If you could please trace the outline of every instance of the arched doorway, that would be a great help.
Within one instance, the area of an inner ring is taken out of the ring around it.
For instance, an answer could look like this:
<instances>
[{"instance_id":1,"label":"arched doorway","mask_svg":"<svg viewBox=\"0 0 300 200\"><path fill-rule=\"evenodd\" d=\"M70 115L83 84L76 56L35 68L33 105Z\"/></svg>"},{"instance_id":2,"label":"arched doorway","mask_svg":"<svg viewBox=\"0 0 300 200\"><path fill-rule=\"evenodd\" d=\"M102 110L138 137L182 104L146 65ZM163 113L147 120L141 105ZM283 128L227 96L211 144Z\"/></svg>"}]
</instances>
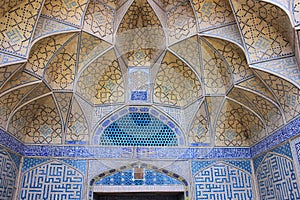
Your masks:
<instances>
[{"instance_id":1,"label":"arched doorway","mask_svg":"<svg viewBox=\"0 0 300 200\"><path fill-rule=\"evenodd\" d=\"M188 186L188 182L182 177L165 169L161 169L157 167L148 164L140 163L132 163L132 164L115 169L110 170L102 173L92 179L89 184L89 189L88 200L104 200L113 199L117 200L136 199L136 200L141 199L158 200L162 199L173 200L189 200Z\"/></svg>"}]
</instances>

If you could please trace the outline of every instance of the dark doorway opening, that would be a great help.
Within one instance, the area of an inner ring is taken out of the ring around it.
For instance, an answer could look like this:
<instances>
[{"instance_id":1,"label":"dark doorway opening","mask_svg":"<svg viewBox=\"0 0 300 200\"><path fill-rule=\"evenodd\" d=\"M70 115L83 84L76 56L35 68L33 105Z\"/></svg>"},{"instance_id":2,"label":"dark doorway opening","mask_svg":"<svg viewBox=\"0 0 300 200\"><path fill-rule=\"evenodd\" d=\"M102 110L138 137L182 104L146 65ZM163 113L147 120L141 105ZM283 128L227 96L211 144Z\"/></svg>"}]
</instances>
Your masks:
<instances>
[{"instance_id":1,"label":"dark doorway opening","mask_svg":"<svg viewBox=\"0 0 300 200\"><path fill-rule=\"evenodd\" d=\"M184 200L184 193L182 192L171 192L157 193L153 192L149 193L144 192L140 193L134 193L136 192L132 193L94 193L94 200Z\"/></svg>"}]
</instances>

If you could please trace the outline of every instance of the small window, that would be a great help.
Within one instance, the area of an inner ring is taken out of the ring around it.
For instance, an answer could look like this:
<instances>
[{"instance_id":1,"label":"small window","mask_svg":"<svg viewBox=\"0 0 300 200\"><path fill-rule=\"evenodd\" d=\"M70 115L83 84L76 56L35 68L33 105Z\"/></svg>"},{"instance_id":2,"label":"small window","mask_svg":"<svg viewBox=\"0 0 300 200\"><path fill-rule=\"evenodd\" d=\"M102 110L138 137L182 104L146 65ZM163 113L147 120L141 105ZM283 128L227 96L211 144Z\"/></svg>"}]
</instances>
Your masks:
<instances>
[{"instance_id":1,"label":"small window","mask_svg":"<svg viewBox=\"0 0 300 200\"><path fill-rule=\"evenodd\" d=\"M136 180L144 180L144 168L134 168L133 171L134 175L133 173L133 179Z\"/></svg>"}]
</instances>

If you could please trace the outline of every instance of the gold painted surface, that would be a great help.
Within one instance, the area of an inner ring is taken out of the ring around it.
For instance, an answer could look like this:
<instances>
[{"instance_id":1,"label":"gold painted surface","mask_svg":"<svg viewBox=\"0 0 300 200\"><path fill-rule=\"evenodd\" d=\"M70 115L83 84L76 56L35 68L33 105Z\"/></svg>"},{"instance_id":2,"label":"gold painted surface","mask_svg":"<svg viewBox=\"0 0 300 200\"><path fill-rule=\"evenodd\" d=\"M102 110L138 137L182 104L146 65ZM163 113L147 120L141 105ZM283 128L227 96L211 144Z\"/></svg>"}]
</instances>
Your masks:
<instances>
[{"instance_id":1,"label":"gold painted surface","mask_svg":"<svg viewBox=\"0 0 300 200\"><path fill-rule=\"evenodd\" d=\"M79 58L78 67L78 72L87 64L93 59L95 58L110 46L110 44L94 36L84 32L83 31L81 35L80 48Z\"/></svg>"},{"instance_id":2,"label":"gold painted surface","mask_svg":"<svg viewBox=\"0 0 300 200\"><path fill-rule=\"evenodd\" d=\"M163 29L161 24L153 9L147 1L139 0L135 0L131 5L122 20L117 32L116 39L116 45L120 54L123 58L128 66L145 66L149 67L154 63L165 47L165 38Z\"/></svg>"},{"instance_id":3,"label":"gold painted surface","mask_svg":"<svg viewBox=\"0 0 300 200\"><path fill-rule=\"evenodd\" d=\"M214 134L217 146L247 146L258 142L283 125L283 119L276 105L278 100L288 122L300 114L299 89L287 80L297 81L298 73L295 69L295 64L287 65L293 59L280 59L293 53L287 26L288 19L282 10L265 2L253 0L232 0L236 16L244 38L251 63L276 58L275 60L251 65L255 68L262 68L271 70L287 79L256 70L261 78L255 76L249 68L243 51L236 45L225 40L199 36L191 36L197 32L197 19L200 30L217 37L224 37L229 34L228 40L240 41L240 37L236 30L235 21L228 2L217 0L154 0L163 10L155 11L146 0L135 0L121 21L121 10L128 6L120 7L126 0L116 0L90 1L88 6L87 0L45 0L42 17L56 23L48 24L49 30L61 31L74 29L83 26L83 30L75 36L73 32L50 36L40 40L29 49L34 28L42 1L15 0L11 1L3 0L0 4L0 48L3 64L25 58L30 50L28 61L25 65L25 70L19 68L20 64L0 67L0 124L4 129L11 113L20 108L11 119L9 129L16 137L28 143L44 144L61 143L63 136L67 144L87 144L90 138L88 125L95 124L104 117L106 107L101 108L101 117L97 117L93 109L95 105L114 105L125 102L125 84L118 60L120 55L128 67L151 67L166 48L166 36L156 12L160 12L165 30L169 39L170 48L179 58L167 51L155 80L153 101L161 105L171 105L178 109L190 105L196 114L194 119L181 121L187 130L190 124L190 131L187 136L190 143L207 144L212 142ZM239 84L227 96L250 108L253 112L242 106L227 99L218 118L218 112L226 94L233 84ZM141 84L146 76L140 72L127 77ZM75 100L73 84L77 71L80 76L78 80L76 91L83 99ZM197 112L193 103L202 97L203 93L207 97ZM68 90L68 92L54 91L55 100L51 95L37 100L35 99L54 90ZM119 54L114 53L114 49L98 57L102 53L114 44ZM121 24L113 30L115 20L120 18ZM23 85L39 80L44 82L28 86ZM195 19L191 4L197 10ZM299 2L295 1L295 12ZM259 115L263 122L253 113ZM113 31L117 31L115 39ZM199 80L203 81L203 89ZM275 103L271 102L267 98L272 99ZM8 94L1 94L9 90ZM85 117L87 113L93 115Z\"/></svg>"},{"instance_id":4,"label":"gold painted surface","mask_svg":"<svg viewBox=\"0 0 300 200\"><path fill-rule=\"evenodd\" d=\"M87 5L87 0L45 0L44 6L41 14L50 18L53 18L59 21L61 21L78 26L80 26L82 22L84 11Z\"/></svg>"},{"instance_id":5,"label":"gold painted surface","mask_svg":"<svg viewBox=\"0 0 300 200\"><path fill-rule=\"evenodd\" d=\"M270 98L271 99L276 102L276 100L274 96L270 90L258 77L255 76L239 84L238 85L248 89L252 90L261 94L265 96Z\"/></svg>"},{"instance_id":6,"label":"gold painted surface","mask_svg":"<svg viewBox=\"0 0 300 200\"><path fill-rule=\"evenodd\" d=\"M97 1L90 1L84 19L84 24L83 29L88 32L94 35L95 36L102 38L106 38L108 41L112 42L113 27L115 11L111 8Z\"/></svg>"},{"instance_id":7,"label":"gold painted surface","mask_svg":"<svg viewBox=\"0 0 300 200\"><path fill-rule=\"evenodd\" d=\"M192 2L198 18L198 22L200 30L204 29L213 28L226 25L235 22L234 16L231 9L229 2L230 1L224 0L192 0Z\"/></svg>"},{"instance_id":8,"label":"gold painted surface","mask_svg":"<svg viewBox=\"0 0 300 200\"><path fill-rule=\"evenodd\" d=\"M226 92L230 87L233 83L233 82L229 68L224 61L220 55L213 49L204 42L202 42L201 45L202 56L203 68L203 73L202 77L205 85L205 88L206 94L225 94Z\"/></svg>"},{"instance_id":9,"label":"gold painted surface","mask_svg":"<svg viewBox=\"0 0 300 200\"><path fill-rule=\"evenodd\" d=\"M271 4L260 1L254 0L232 0L232 2L235 12L236 17L241 29L242 34L243 34L246 47L250 61L252 62L265 60L273 58L277 58L292 54L293 50L289 39L290 29L282 27L289 23L288 17L283 10L276 6Z\"/></svg>"},{"instance_id":10,"label":"gold painted surface","mask_svg":"<svg viewBox=\"0 0 300 200\"><path fill-rule=\"evenodd\" d=\"M119 4L123 3L121 2L126 0L124 0L101 0L101 3L105 4L105 5L110 7L114 9L115 9L121 5Z\"/></svg>"},{"instance_id":11,"label":"gold painted surface","mask_svg":"<svg viewBox=\"0 0 300 200\"><path fill-rule=\"evenodd\" d=\"M218 113L221 106L223 102L224 98L225 97L221 97L215 96L217 97L212 97L206 96L205 99L207 103L207 110L209 114L211 124L214 125L217 119Z\"/></svg>"},{"instance_id":12,"label":"gold painted surface","mask_svg":"<svg viewBox=\"0 0 300 200\"><path fill-rule=\"evenodd\" d=\"M18 110L14 115L9 123L8 131L18 138L26 143L43 144L61 144L61 121L56 106L52 97L52 95L50 95L37 100L36 100Z\"/></svg>"},{"instance_id":13,"label":"gold painted surface","mask_svg":"<svg viewBox=\"0 0 300 200\"><path fill-rule=\"evenodd\" d=\"M157 4L158 5L163 9L166 11L167 11L175 7L180 5L181 4L189 2L189 0L154 0Z\"/></svg>"},{"instance_id":14,"label":"gold painted surface","mask_svg":"<svg viewBox=\"0 0 300 200\"><path fill-rule=\"evenodd\" d=\"M246 106L254 112L258 114L260 113L258 107L251 102L244 94L242 89L234 87L227 96L244 105L245 106Z\"/></svg>"},{"instance_id":15,"label":"gold painted surface","mask_svg":"<svg viewBox=\"0 0 300 200\"><path fill-rule=\"evenodd\" d=\"M97 59L86 68L82 73L78 81L77 86L77 92L82 96L88 101L93 104L110 104L124 102L124 83L121 71L115 54L113 50L109 51L102 56Z\"/></svg>"},{"instance_id":16,"label":"gold painted surface","mask_svg":"<svg viewBox=\"0 0 300 200\"><path fill-rule=\"evenodd\" d=\"M13 54L21 56L26 57L30 43L31 37L33 33L33 29L37 19L43 0L37 0L33 1L26 0L20 2L13 7L11 7L9 11L4 12L5 8L2 12L3 16L0 19L0 49ZM7 4L7 9L15 4Z\"/></svg>"},{"instance_id":17,"label":"gold painted surface","mask_svg":"<svg viewBox=\"0 0 300 200\"><path fill-rule=\"evenodd\" d=\"M127 0L103 0L100 2L102 2L108 6L112 8L116 9L123 5Z\"/></svg>"},{"instance_id":18,"label":"gold painted surface","mask_svg":"<svg viewBox=\"0 0 300 200\"><path fill-rule=\"evenodd\" d=\"M234 80L235 83L250 77L254 75L253 74L247 63L246 57L245 57L244 53L241 48L234 44L230 42L221 39L205 37L205 38L224 58L231 69L231 70Z\"/></svg>"},{"instance_id":19,"label":"gold painted surface","mask_svg":"<svg viewBox=\"0 0 300 200\"><path fill-rule=\"evenodd\" d=\"M3 86L0 91L1 92L3 92L7 90L15 87L20 86L24 84L36 81L38 81L38 79L20 69L20 70L15 73Z\"/></svg>"},{"instance_id":20,"label":"gold painted surface","mask_svg":"<svg viewBox=\"0 0 300 200\"><path fill-rule=\"evenodd\" d=\"M196 114L192 122L189 133L189 142L192 143L209 143L210 145L212 139L212 135L210 129L210 121L208 112L206 106L206 101L204 101L201 105Z\"/></svg>"},{"instance_id":21,"label":"gold painted surface","mask_svg":"<svg viewBox=\"0 0 300 200\"><path fill-rule=\"evenodd\" d=\"M154 102L159 103L178 106L185 106L199 98L202 94L202 90L201 85L195 73L184 63L178 58L174 55L169 52L167 52L163 60L159 71L156 78L154 88Z\"/></svg>"},{"instance_id":22,"label":"gold painted surface","mask_svg":"<svg viewBox=\"0 0 300 200\"><path fill-rule=\"evenodd\" d=\"M258 109L260 115L264 121L266 125L267 131L269 133L271 133L280 127L284 124L283 120L283 116L281 114L280 110L272 103L266 99L260 96L253 93L247 91L243 91L242 95L247 97L252 104ZM263 138L258 138L261 139Z\"/></svg>"},{"instance_id":23,"label":"gold painted surface","mask_svg":"<svg viewBox=\"0 0 300 200\"><path fill-rule=\"evenodd\" d=\"M29 101L33 100L35 98L40 97L40 96L48 93L51 92L49 88L47 87L45 83L40 83L34 86L36 87L26 95L22 100L19 105L20 106L21 106Z\"/></svg>"},{"instance_id":24,"label":"gold painted surface","mask_svg":"<svg viewBox=\"0 0 300 200\"><path fill-rule=\"evenodd\" d=\"M122 21L118 29L118 33L126 32L126 31L138 28L149 27L155 26L157 27L161 27L161 24L159 20L154 11L148 2L143 0L134 0L134 1L129 8Z\"/></svg>"},{"instance_id":25,"label":"gold painted surface","mask_svg":"<svg viewBox=\"0 0 300 200\"><path fill-rule=\"evenodd\" d=\"M31 50L28 61L25 66L25 69L36 74L37 75L41 77L43 76L45 68L47 64L52 58L54 55L62 46L69 39L70 39L73 34L72 33L69 33L65 34L61 34L53 36L50 36L41 40L34 44L34 45Z\"/></svg>"},{"instance_id":26,"label":"gold painted surface","mask_svg":"<svg viewBox=\"0 0 300 200\"><path fill-rule=\"evenodd\" d=\"M12 91L0 97L0 124L2 127L2 128L6 129L6 124L9 117L11 113L19 102L28 92L34 88L34 85L30 85L30 86L20 88Z\"/></svg>"},{"instance_id":27,"label":"gold painted surface","mask_svg":"<svg viewBox=\"0 0 300 200\"><path fill-rule=\"evenodd\" d=\"M13 8L17 6L18 4L22 4L20 3L27 1L25 0L2 0L0 3L0 17L6 16L4 15Z\"/></svg>"},{"instance_id":28,"label":"gold painted surface","mask_svg":"<svg viewBox=\"0 0 300 200\"><path fill-rule=\"evenodd\" d=\"M233 102L227 99L224 104L215 127L216 133L216 145L219 146L229 146L227 147L234 146L248 146L257 141L258 137L256 136L265 136L265 132L263 123L259 119L258 117L248 110L240 105Z\"/></svg>"},{"instance_id":29,"label":"gold painted surface","mask_svg":"<svg viewBox=\"0 0 300 200\"><path fill-rule=\"evenodd\" d=\"M194 36L187 39L173 45L169 48L172 50L183 59L188 63L196 70L199 75L201 74L200 63L200 47L199 43L201 42L199 38L198 40L198 36Z\"/></svg>"},{"instance_id":30,"label":"gold painted surface","mask_svg":"<svg viewBox=\"0 0 300 200\"><path fill-rule=\"evenodd\" d=\"M59 92L55 92L54 95L63 119L63 127L65 127L65 124L67 120L67 117L71 103L71 98L72 100L73 93Z\"/></svg>"},{"instance_id":31,"label":"gold painted surface","mask_svg":"<svg viewBox=\"0 0 300 200\"><path fill-rule=\"evenodd\" d=\"M52 88L53 89L57 89L72 90L73 88L73 82L75 78L75 69L76 59L77 49L78 37L76 36L70 41L63 48L59 50L58 54L54 57L48 65L46 69L44 77L45 79Z\"/></svg>"},{"instance_id":32,"label":"gold painted surface","mask_svg":"<svg viewBox=\"0 0 300 200\"><path fill-rule=\"evenodd\" d=\"M193 10L189 2L188 2L175 7L167 12L167 26L169 37L169 43L173 43L197 32L196 20L194 15Z\"/></svg>"},{"instance_id":33,"label":"gold painted surface","mask_svg":"<svg viewBox=\"0 0 300 200\"><path fill-rule=\"evenodd\" d=\"M21 64L14 64L16 65L12 65L1 67L0 68L0 89L6 80L7 82L7 78L8 80L19 67L20 69Z\"/></svg>"},{"instance_id":34,"label":"gold painted surface","mask_svg":"<svg viewBox=\"0 0 300 200\"><path fill-rule=\"evenodd\" d=\"M269 74L258 70L255 71L262 77L262 78L265 82L272 90L277 97L280 103L285 114L286 120L289 121L299 114L300 110L300 91L297 87L285 80L274 75Z\"/></svg>"},{"instance_id":35,"label":"gold painted surface","mask_svg":"<svg viewBox=\"0 0 300 200\"><path fill-rule=\"evenodd\" d=\"M67 144L69 142L75 143L75 144L80 142L81 144L83 143L87 143L89 139L89 134L88 125L86 121L85 117L78 103L75 98L73 98L72 105L72 107L69 118L68 119L68 128L65 139Z\"/></svg>"}]
</instances>

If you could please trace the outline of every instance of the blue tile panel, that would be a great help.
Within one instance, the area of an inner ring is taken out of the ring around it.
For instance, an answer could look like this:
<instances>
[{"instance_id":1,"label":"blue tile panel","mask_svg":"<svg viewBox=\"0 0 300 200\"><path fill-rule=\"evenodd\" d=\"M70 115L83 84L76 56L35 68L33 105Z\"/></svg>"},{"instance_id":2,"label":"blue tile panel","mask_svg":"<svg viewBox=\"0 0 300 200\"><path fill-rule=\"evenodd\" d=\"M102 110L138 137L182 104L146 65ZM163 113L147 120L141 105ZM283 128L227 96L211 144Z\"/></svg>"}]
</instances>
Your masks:
<instances>
[{"instance_id":1,"label":"blue tile panel","mask_svg":"<svg viewBox=\"0 0 300 200\"><path fill-rule=\"evenodd\" d=\"M20 199L25 200L34 199L43 199L52 200L61 199L78 200L82 199L82 195L84 179L84 175L80 172L74 168L61 162L57 161L50 161L37 166L22 174L22 178L20 194Z\"/></svg>"},{"instance_id":2,"label":"blue tile panel","mask_svg":"<svg viewBox=\"0 0 300 200\"><path fill-rule=\"evenodd\" d=\"M274 132L274 133L255 145L251 147L251 151L252 157L254 157L266 151L271 148L276 146L299 134L300 134L300 117L298 117L280 129Z\"/></svg>"},{"instance_id":3,"label":"blue tile panel","mask_svg":"<svg viewBox=\"0 0 300 200\"><path fill-rule=\"evenodd\" d=\"M87 169L86 168L86 160L82 160L74 159L76 160L70 159L58 159L61 161L75 168L81 172L81 173L86 174Z\"/></svg>"},{"instance_id":4,"label":"blue tile panel","mask_svg":"<svg viewBox=\"0 0 300 200\"><path fill-rule=\"evenodd\" d=\"M217 161L193 161L192 164L192 174L195 175L199 170L203 170L202 169L207 167L211 165Z\"/></svg>"},{"instance_id":5,"label":"blue tile panel","mask_svg":"<svg viewBox=\"0 0 300 200\"><path fill-rule=\"evenodd\" d=\"M294 146L296 153L295 151L298 160L300 164L300 138L297 138L296 140L296 144L295 142Z\"/></svg>"},{"instance_id":6,"label":"blue tile panel","mask_svg":"<svg viewBox=\"0 0 300 200\"><path fill-rule=\"evenodd\" d=\"M295 166L298 170L298 177L300 177L300 169L299 171L300 167L300 137L299 137L295 139L291 142L291 150L293 151L294 161Z\"/></svg>"},{"instance_id":7,"label":"blue tile panel","mask_svg":"<svg viewBox=\"0 0 300 200\"><path fill-rule=\"evenodd\" d=\"M18 172L14 161L11 158L10 154L5 150L1 148L0 149L0 199L12 199L13 193L14 195L15 182L17 175Z\"/></svg>"},{"instance_id":8,"label":"blue tile panel","mask_svg":"<svg viewBox=\"0 0 300 200\"><path fill-rule=\"evenodd\" d=\"M14 153L8 151L10 157L14 163L17 169L19 169L22 156L21 158L21 156Z\"/></svg>"},{"instance_id":9,"label":"blue tile panel","mask_svg":"<svg viewBox=\"0 0 300 200\"><path fill-rule=\"evenodd\" d=\"M291 148L289 143L288 142L284 144L265 153L255 158L254 157L253 163L254 161L254 170L256 171L261 163L264 159L268 152L269 153L274 153L279 154L285 156L286 156L291 159L293 159Z\"/></svg>"},{"instance_id":10,"label":"blue tile panel","mask_svg":"<svg viewBox=\"0 0 300 200\"><path fill-rule=\"evenodd\" d=\"M259 166L256 172L257 182L260 199L277 200L282 200L286 199L290 200L295 199L300 199L299 183L297 180L296 174L293 165L293 161L290 159L271 152L266 154L265 158Z\"/></svg>"},{"instance_id":11,"label":"blue tile panel","mask_svg":"<svg viewBox=\"0 0 300 200\"><path fill-rule=\"evenodd\" d=\"M47 158L29 158L25 157L23 161L22 170L22 172L24 172L39 165L46 163L51 161L51 159ZM72 159L58 159L55 161L58 161L71 166L72 167L76 168L76 170L79 170L82 174L86 174L86 160Z\"/></svg>"},{"instance_id":12,"label":"blue tile panel","mask_svg":"<svg viewBox=\"0 0 300 200\"><path fill-rule=\"evenodd\" d=\"M159 120L148 113L129 113L111 124L106 128L100 137L100 145L121 146L178 146L178 141L176 135L171 128Z\"/></svg>"},{"instance_id":13,"label":"blue tile panel","mask_svg":"<svg viewBox=\"0 0 300 200\"><path fill-rule=\"evenodd\" d=\"M159 135L157 132L161 132L162 134L167 133L171 133L171 130L176 136L178 141L178 145L183 146L185 142L184 136L179 126L174 122L162 113L151 107L136 106L136 107L131 106L122 109L105 119L97 128L93 137L93 144L96 145L102 144L102 143L101 139L103 139L102 134L106 135L109 130L113 135L113 131L118 131L123 130L121 132L127 133L132 136L134 131L136 131L139 133L143 132L148 131L148 133L153 135L153 131L154 132ZM147 126L143 126L141 122L145 123ZM109 142L105 142L103 145L109 144ZM147 145L150 146L160 146L158 145ZM139 146L134 144L133 146ZM128 146L127 144L122 146ZM128 123L131 125L129 127ZM158 126L158 128L155 127Z\"/></svg>"},{"instance_id":14,"label":"blue tile panel","mask_svg":"<svg viewBox=\"0 0 300 200\"><path fill-rule=\"evenodd\" d=\"M146 91L132 91L131 94L130 99L134 101L147 101L148 99L148 92Z\"/></svg>"},{"instance_id":15,"label":"blue tile panel","mask_svg":"<svg viewBox=\"0 0 300 200\"><path fill-rule=\"evenodd\" d=\"M183 184L179 181L173 178L156 171L152 170L145 169L144 174L144 179L134 179L133 174L133 170L129 170L117 173L95 182L95 185L146 185L181 185Z\"/></svg>"},{"instance_id":16,"label":"blue tile panel","mask_svg":"<svg viewBox=\"0 0 300 200\"><path fill-rule=\"evenodd\" d=\"M252 173L251 164L250 160L223 160L222 162L236 167L249 173L250 174ZM212 165L217 162L216 160L212 161L208 160L210 161L200 160L202 161L192 161L192 174L195 175L198 171L203 169L211 165Z\"/></svg>"},{"instance_id":17,"label":"blue tile panel","mask_svg":"<svg viewBox=\"0 0 300 200\"><path fill-rule=\"evenodd\" d=\"M47 158L38 158L40 159L34 158L24 158L22 168L22 172L24 172L30 169L31 168L32 168L45 162L51 160Z\"/></svg>"},{"instance_id":18,"label":"blue tile panel","mask_svg":"<svg viewBox=\"0 0 300 200\"><path fill-rule=\"evenodd\" d=\"M0 144L11 150L16 152L23 155L25 146L24 144L17 140L12 136L2 129L0 127Z\"/></svg>"},{"instance_id":19,"label":"blue tile panel","mask_svg":"<svg viewBox=\"0 0 300 200\"><path fill-rule=\"evenodd\" d=\"M243 200L247 200L254 199L252 186L252 182L250 174L235 167L224 163L217 163L210 166L202 169L194 176L195 184L195 199L200 200L214 199L223 200L228 199Z\"/></svg>"},{"instance_id":20,"label":"blue tile panel","mask_svg":"<svg viewBox=\"0 0 300 200\"><path fill-rule=\"evenodd\" d=\"M253 174L252 173L251 163L250 160L241 160L235 161L229 160L231 161L224 161L229 164L237 167L241 169L247 171L245 172L249 172L249 174Z\"/></svg>"},{"instance_id":21,"label":"blue tile panel","mask_svg":"<svg viewBox=\"0 0 300 200\"><path fill-rule=\"evenodd\" d=\"M256 171L259 166L263 160L266 155L266 153L263 154L258 157L254 159L253 160L254 170Z\"/></svg>"}]
</instances>

